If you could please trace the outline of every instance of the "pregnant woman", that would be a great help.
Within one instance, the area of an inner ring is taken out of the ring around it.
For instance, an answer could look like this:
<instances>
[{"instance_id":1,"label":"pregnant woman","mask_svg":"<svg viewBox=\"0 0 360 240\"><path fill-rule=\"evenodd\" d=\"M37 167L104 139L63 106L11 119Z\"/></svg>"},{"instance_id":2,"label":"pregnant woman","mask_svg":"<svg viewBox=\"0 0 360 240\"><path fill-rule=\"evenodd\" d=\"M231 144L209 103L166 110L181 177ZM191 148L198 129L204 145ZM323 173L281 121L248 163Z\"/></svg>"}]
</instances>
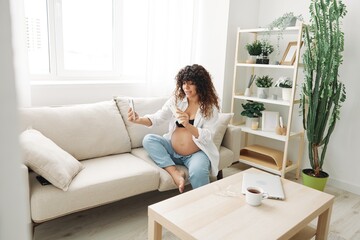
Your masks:
<instances>
[{"instance_id":1,"label":"pregnant woman","mask_svg":"<svg viewBox=\"0 0 360 240\"><path fill-rule=\"evenodd\" d=\"M172 177L181 194L184 190L185 184L185 173L176 168L176 165L183 165L188 168L189 174L189 178L192 188L196 188L204 185L210 182L209 175L216 176L218 173L219 153L213 141L213 133L212 129L216 122L218 117L219 107L218 97L212 82L211 77L207 70L200 65L195 64L181 69L175 78L176 82L176 87L173 96L164 104L162 108L155 113L139 117L137 113L134 114L133 109L129 108L128 115L129 121L150 127L159 125L170 119L169 126L169 132L161 136L154 134L149 134L144 137L143 141L143 145L154 162L160 167L166 170Z\"/></svg>"}]
</instances>

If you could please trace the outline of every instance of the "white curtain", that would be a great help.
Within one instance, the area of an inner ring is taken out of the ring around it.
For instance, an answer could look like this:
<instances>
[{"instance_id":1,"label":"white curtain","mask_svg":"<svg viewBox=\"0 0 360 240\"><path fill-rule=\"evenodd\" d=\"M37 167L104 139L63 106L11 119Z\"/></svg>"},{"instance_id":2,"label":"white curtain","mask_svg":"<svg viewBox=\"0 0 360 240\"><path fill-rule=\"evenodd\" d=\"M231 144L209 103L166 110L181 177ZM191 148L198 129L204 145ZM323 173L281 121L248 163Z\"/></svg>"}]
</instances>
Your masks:
<instances>
[{"instance_id":1,"label":"white curtain","mask_svg":"<svg viewBox=\"0 0 360 240\"><path fill-rule=\"evenodd\" d=\"M175 77L178 71L185 66L191 64L192 54L194 7L195 1L189 0L157 0L155 1L149 1L148 42L147 81L148 95L165 96L170 95L174 89L175 85Z\"/></svg>"}]
</instances>

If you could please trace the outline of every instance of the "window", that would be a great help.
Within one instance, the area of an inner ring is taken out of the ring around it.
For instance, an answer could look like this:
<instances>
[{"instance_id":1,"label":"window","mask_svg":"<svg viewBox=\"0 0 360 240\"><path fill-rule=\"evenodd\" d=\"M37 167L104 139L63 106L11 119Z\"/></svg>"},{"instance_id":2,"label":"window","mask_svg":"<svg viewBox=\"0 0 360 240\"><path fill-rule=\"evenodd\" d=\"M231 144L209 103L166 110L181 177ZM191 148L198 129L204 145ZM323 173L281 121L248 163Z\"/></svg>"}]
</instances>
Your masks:
<instances>
[{"instance_id":1,"label":"window","mask_svg":"<svg viewBox=\"0 0 360 240\"><path fill-rule=\"evenodd\" d=\"M169 78L173 79L174 75L179 68L191 62L192 39L193 33L193 1L175 0L171 1L165 0L74 0L25 0L25 7L29 69L32 79L63 80L111 80L131 82L138 81L161 81Z\"/></svg>"},{"instance_id":2,"label":"window","mask_svg":"<svg viewBox=\"0 0 360 240\"><path fill-rule=\"evenodd\" d=\"M63 70L68 71L112 71L113 45L113 26L112 21L113 17L111 0L92 1L86 0L62 0L61 9L58 9L62 21L59 21L58 24L62 24L62 37L59 42L64 45L58 47L63 50Z\"/></svg>"},{"instance_id":3,"label":"window","mask_svg":"<svg viewBox=\"0 0 360 240\"><path fill-rule=\"evenodd\" d=\"M26 36L29 61L29 68L30 74L49 74L49 62L48 39L47 16L47 8L46 1L35 1L25 0L24 4L26 11L25 16L26 32Z\"/></svg>"}]
</instances>

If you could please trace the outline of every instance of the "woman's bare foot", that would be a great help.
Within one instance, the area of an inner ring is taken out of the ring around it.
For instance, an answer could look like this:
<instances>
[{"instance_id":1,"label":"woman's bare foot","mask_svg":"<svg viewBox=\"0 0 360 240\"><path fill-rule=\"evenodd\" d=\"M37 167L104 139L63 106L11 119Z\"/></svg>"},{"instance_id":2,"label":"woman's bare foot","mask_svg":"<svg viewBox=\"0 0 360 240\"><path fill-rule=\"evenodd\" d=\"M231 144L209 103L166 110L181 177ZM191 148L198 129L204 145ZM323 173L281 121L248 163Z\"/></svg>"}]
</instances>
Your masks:
<instances>
[{"instance_id":1,"label":"woman's bare foot","mask_svg":"<svg viewBox=\"0 0 360 240\"><path fill-rule=\"evenodd\" d=\"M177 169L176 166L171 166L164 168L172 177L175 183L178 187L180 193L182 193L184 192L185 184L185 172Z\"/></svg>"},{"instance_id":2,"label":"woman's bare foot","mask_svg":"<svg viewBox=\"0 0 360 240\"><path fill-rule=\"evenodd\" d=\"M177 180L179 181L177 183L176 180L174 180L179 189L179 192L182 193L184 192L185 184L185 172L182 171L178 171L180 175L179 175Z\"/></svg>"}]
</instances>

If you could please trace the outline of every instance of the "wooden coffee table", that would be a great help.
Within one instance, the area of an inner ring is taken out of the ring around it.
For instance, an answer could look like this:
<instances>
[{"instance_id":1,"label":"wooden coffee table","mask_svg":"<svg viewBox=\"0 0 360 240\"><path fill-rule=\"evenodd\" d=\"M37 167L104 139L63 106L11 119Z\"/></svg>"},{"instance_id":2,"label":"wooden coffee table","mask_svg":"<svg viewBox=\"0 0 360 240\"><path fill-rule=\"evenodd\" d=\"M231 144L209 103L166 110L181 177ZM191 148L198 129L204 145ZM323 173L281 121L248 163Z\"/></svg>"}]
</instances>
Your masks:
<instances>
[{"instance_id":1,"label":"wooden coffee table","mask_svg":"<svg viewBox=\"0 0 360 240\"><path fill-rule=\"evenodd\" d=\"M240 194L243 175L244 171L202 187L179 195L152 205L148 206L148 233L149 239L162 239L162 226L180 238L188 240L192 239L217 240L222 239L311 239L315 234L317 239L327 239L329 224L334 196L318 191L282 178L283 187L287 199L283 201L279 200L265 199L260 207L253 207L246 204L244 196ZM317 228L313 229L307 225L318 217ZM263 172L252 168L245 172Z\"/></svg>"}]
</instances>

